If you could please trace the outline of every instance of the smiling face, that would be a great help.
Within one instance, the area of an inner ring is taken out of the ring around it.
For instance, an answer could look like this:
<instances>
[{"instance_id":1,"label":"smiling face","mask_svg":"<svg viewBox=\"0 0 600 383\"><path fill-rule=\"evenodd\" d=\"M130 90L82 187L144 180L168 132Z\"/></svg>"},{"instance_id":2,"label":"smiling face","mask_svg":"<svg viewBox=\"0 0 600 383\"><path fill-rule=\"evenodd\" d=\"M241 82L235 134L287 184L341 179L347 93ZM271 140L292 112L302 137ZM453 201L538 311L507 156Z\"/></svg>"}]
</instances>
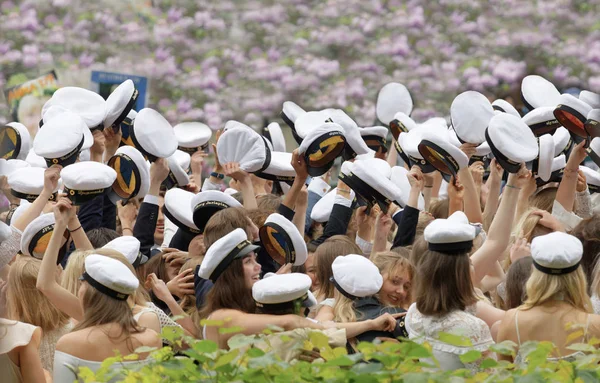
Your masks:
<instances>
[{"instance_id":1,"label":"smiling face","mask_svg":"<svg viewBox=\"0 0 600 383\"><path fill-rule=\"evenodd\" d=\"M162 212L162 207L164 204L164 198L163 196L159 196L159 205L157 221L155 230L154 235L154 243L160 246L163 242L164 238L164 216Z\"/></svg>"},{"instance_id":2,"label":"smiling face","mask_svg":"<svg viewBox=\"0 0 600 383\"><path fill-rule=\"evenodd\" d=\"M245 284L247 288L252 289L252 287L256 282L260 280L261 266L256 260L256 252L251 252L245 256L242 260L244 275Z\"/></svg>"},{"instance_id":3,"label":"smiling face","mask_svg":"<svg viewBox=\"0 0 600 383\"><path fill-rule=\"evenodd\" d=\"M382 304L394 307L401 307L407 310L411 303L411 279L408 270L401 267L399 267L391 273L383 273L383 279L384 281L382 287L379 292L379 298Z\"/></svg>"}]
</instances>

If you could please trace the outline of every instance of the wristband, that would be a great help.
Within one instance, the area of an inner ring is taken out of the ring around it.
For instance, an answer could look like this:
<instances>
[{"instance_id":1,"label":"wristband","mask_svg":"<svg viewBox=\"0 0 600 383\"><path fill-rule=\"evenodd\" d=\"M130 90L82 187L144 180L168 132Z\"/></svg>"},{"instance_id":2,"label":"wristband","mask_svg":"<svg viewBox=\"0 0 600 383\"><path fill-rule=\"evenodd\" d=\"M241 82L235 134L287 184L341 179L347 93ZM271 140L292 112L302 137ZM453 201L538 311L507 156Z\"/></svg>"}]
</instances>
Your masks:
<instances>
[{"instance_id":1,"label":"wristband","mask_svg":"<svg viewBox=\"0 0 600 383\"><path fill-rule=\"evenodd\" d=\"M81 229L82 229L82 228L81 224L79 227L73 230L69 230L70 233L72 233Z\"/></svg>"},{"instance_id":2,"label":"wristband","mask_svg":"<svg viewBox=\"0 0 600 383\"><path fill-rule=\"evenodd\" d=\"M130 228L126 227L121 229L123 230L121 231L127 230L131 231L133 234L133 230Z\"/></svg>"},{"instance_id":3,"label":"wristband","mask_svg":"<svg viewBox=\"0 0 600 383\"><path fill-rule=\"evenodd\" d=\"M520 187L516 187L512 185L506 184L505 186L509 188L515 189L517 190L521 190L521 189Z\"/></svg>"},{"instance_id":4,"label":"wristband","mask_svg":"<svg viewBox=\"0 0 600 383\"><path fill-rule=\"evenodd\" d=\"M215 172L211 172L210 175L212 177L214 177L222 180L225 177L224 174L222 174Z\"/></svg>"}]
</instances>

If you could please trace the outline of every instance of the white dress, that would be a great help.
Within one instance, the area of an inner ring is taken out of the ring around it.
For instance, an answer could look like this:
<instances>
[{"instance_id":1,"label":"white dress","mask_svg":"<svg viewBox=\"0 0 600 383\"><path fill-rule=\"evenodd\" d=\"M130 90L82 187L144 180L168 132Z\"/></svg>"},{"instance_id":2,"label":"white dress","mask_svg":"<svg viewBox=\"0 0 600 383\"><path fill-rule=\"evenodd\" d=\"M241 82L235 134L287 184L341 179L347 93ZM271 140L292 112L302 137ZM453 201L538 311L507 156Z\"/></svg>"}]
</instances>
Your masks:
<instances>
[{"instance_id":1,"label":"white dress","mask_svg":"<svg viewBox=\"0 0 600 383\"><path fill-rule=\"evenodd\" d=\"M101 366L102 362L84 360L60 351L56 351L54 360L53 383L72 383L75 381L79 381L76 372L82 367L88 368L95 373ZM152 359L148 358L141 361L133 361L116 363L111 369L133 369L147 363ZM115 382L123 379L122 375L116 375L108 382Z\"/></svg>"},{"instance_id":2,"label":"white dress","mask_svg":"<svg viewBox=\"0 0 600 383\"><path fill-rule=\"evenodd\" d=\"M433 355L443 370L452 370L466 368L475 373L479 368L479 361L473 363L463 364L460 360L460 356L472 350L483 352L487 351L494 342L487 324L472 313L465 311L455 311L443 316L427 316L420 313L414 302L410 307L405 318L405 324L410 339L418 343L428 342L432 347ZM447 333L467 337L473 345L467 347L451 345L439 340L439 333ZM435 364L430 360L423 360L428 363Z\"/></svg>"}]
</instances>

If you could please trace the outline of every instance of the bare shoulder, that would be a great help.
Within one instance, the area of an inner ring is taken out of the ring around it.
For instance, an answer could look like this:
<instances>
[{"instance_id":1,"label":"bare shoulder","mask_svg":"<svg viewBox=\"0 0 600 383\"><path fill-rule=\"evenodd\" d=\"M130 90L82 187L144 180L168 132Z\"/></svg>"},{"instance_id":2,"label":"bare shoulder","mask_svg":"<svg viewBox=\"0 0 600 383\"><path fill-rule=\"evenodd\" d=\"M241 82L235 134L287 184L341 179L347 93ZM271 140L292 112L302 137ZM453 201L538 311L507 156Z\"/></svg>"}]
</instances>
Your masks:
<instances>
[{"instance_id":1,"label":"bare shoulder","mask_svg":"<svg viewBox=\"0 0 600 383\"><path fill-rule=\"evenodd\" d=\"M213 320L220 321L227 321L235 319L242 317L246 314L238 310L228 309L219 309L221 310L217 310L210 315L210 320L213 321Z\"/></svg>"},{"instance_id":2,"label":"bare shoulder","mask_svg":"<svg viewBox=\"0 0 600 383\"><path fill-rule=\"evenodd\" d=\"M160 335L155 331L151 329L146 329L142 332L134 335L134 336L142 345L150 347L162 347L162 341Z\"/></svg>"},{"instance_id":3,"label":"bare shoulder","mask_svg":"<svg viewBox=\"0 0 600 383\"><path fill-rule=\"evenodd\" d=\"M589 331L593 332L596 334L600 334L600 315L594 314L589 314Z\"/></svg>"},{"instance_id":4,"label":"bare shoulder","mask_svg":"<svg viewBox=\"0 0 600 383\"><path fill-rule=\"evenodd\" d=\"M56 350L69 354L73 355L77 355L82 349L89 341L90 329L84 329L66 334L59 339L56 345Z\"/></svg>"}]
</instances>

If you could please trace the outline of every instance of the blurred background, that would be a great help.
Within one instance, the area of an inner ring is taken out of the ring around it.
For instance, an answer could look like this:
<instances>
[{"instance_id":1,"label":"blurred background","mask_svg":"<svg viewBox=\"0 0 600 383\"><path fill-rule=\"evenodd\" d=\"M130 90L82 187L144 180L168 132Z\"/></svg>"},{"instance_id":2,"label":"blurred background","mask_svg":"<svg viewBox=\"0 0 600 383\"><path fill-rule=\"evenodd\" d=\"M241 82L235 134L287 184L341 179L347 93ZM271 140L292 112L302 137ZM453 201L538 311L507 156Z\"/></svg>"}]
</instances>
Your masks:
<instances>
[{"instance_id":1,"label":"blurred background","mask_svg":"<svg viewBox=\"0 0 600 383\"><path fill-rule=\"evenodd\" d=\"M201 121L216 129L221 128L228 119L236 119L257 128L279 119L282 103L291 99L308 110L330 107L342 108L362 126L376 125L375 102L380 87L391 81L406 84L416 105L412 117L418 122L434 116L448 116L451 99L464 90L478 90L493 99L505 98L520 107L520 81L527 74L539 74L554 82L561 91L583 89L600 92L600 1L468 0L320 0L256 1L234 0L202 1L86 0L0 0L0 86L3 90L0 102L0 123L15 120L38 122L40 107L57 86L79 86L110 93L111 83L97 79L105 72L138 76L146 85L143 104L161 111L170 122ZM36 78L35 85L20 85Z\"/></svg>"}]
</instances>

